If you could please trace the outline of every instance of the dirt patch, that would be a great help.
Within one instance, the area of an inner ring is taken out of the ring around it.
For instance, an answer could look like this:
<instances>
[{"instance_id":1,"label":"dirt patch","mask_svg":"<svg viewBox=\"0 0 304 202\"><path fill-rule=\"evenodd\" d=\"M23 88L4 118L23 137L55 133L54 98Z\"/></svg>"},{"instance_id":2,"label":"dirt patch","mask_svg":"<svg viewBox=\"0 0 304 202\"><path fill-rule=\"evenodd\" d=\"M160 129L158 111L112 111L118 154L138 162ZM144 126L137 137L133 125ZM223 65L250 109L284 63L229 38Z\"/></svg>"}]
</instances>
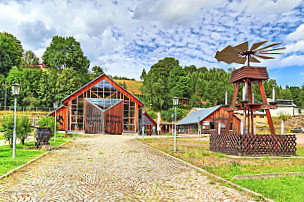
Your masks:
<instances>
[{"instance_id":1,"label":"dirt patch","mask_svg":"<svg viewBox=\"0 0 304 202\"><path fill-rule=\"evenodd\" d=\"M304 126L304 116L302 115L298 115L300 116L293 116L289 118L285 121L285 126L288 127L292 127L292 128Z\"/></svg>"}]
</instances>

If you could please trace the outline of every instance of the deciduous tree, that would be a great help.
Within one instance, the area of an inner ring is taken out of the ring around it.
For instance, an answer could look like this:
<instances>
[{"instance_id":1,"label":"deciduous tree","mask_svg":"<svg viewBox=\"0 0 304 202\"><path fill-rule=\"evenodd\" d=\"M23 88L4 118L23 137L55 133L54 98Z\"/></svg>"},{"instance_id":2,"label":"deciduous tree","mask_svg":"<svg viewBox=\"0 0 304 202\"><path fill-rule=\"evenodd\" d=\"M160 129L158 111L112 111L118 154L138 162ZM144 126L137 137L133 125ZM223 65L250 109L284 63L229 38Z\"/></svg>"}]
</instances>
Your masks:
<instances>
[{"instance_id":1,"label":"deciduous tree","mask_svg":"<svg viewBox=\"0 0 304 202\"><path fill-rule=\"evenodd\" d=\"M79 42L74 39L74 37L68 37L54 36L51 43L49 47L48 46L42 57L43 63L50 67L60 69L71 68L75 70L76 71L83 69L87 70L90 64L90 61L84 55Z\"/></svg>"},{"instance_id":2,"label":"deciduous tree","mask_svg":"<svg viewBox=\"0 0 304 202\"><path fill-rule=\"evenodd\" d=\"M36 56L33 51L29 50L27 50L24 54L22 58L22 64L26 67L28 67L32 65L34 66L38 66L39 64L39 58L37 57Z\"/></svg>"},{"instance_id":3,"label":"deciduous tree","mask_svg":"<svg viewBox=\"0 0 304 202\"><path fill-rule=\"evenodd\" d=\"M5 32L1 33L0 31L0 74L7 76L8 73L13 66L19 66L21 62L22 52L23 54L23 49L21 43L16 37L11 34Z\"/></svg>"}]
</instances>

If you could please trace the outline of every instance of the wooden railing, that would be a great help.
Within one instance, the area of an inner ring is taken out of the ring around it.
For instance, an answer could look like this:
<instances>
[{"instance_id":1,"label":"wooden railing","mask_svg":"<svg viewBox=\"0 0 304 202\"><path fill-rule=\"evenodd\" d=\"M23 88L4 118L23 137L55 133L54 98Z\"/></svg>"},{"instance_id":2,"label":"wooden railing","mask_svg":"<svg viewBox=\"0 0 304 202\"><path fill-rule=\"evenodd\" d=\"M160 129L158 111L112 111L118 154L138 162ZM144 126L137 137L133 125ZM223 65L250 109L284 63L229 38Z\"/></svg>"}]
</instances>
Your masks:
<instances>
[{"instance_id":1,"label":"wooden railing","mask_svg":"<svg viewBox=\"0 0 304 202\"><path fill-rule=\"evenodd\" d=\"M272 156L295 155L296 153L296 135L251 135L229 134L210 134L210 150L215 152L219 152L234 155L274 155Z\"/></svg>"}]
</instances>

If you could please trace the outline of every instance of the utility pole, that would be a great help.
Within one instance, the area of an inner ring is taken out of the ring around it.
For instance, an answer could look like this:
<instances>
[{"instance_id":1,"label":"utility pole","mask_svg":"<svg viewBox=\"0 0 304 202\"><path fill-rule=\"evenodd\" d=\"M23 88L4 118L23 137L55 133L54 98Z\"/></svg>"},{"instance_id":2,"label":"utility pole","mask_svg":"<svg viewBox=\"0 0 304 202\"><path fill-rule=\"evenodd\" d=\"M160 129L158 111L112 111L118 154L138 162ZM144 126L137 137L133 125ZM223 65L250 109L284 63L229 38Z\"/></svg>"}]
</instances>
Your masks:
<instances>
[{"instance_id":1,"label":"utility pole","mask_svg":"<svg viewBox=\"0 0 304 202\"><path fill-rule=\"evenodd\" d=\"M5 90L4 103L4 110L6 110L7 100L7 82L5 79Z\"/></svg>"}]
</instances>

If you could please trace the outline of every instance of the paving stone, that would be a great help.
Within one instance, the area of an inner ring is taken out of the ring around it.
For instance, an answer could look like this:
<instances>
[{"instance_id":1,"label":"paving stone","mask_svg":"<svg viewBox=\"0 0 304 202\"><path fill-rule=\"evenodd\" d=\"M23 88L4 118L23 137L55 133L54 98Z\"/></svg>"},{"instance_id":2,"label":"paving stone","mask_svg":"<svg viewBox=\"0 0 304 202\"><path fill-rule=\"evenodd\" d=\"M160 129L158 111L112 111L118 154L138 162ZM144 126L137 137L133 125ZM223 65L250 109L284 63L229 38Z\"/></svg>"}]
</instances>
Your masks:
<instances>
[{"instance_id":1,"label":"paving stone","mask_svg":"<svg viewBox=\"0 0 304 202\"><path fill-rule=\"evenodd\" d=\"M85 138L78 138L66 146L62 149L54 151L49 155L39 160L23 170L25 172L19 172L8 178L0 181L0 199L7 201L128 201L126 200L135 201L249 201L254 199L236 190L217 184L210 183L210 180L205 176L175 160L143 146L134 140L138 136L130 135L132 136L124 135L120 136L112 135L91 135Z\"/></svg>"}]
</instances>

